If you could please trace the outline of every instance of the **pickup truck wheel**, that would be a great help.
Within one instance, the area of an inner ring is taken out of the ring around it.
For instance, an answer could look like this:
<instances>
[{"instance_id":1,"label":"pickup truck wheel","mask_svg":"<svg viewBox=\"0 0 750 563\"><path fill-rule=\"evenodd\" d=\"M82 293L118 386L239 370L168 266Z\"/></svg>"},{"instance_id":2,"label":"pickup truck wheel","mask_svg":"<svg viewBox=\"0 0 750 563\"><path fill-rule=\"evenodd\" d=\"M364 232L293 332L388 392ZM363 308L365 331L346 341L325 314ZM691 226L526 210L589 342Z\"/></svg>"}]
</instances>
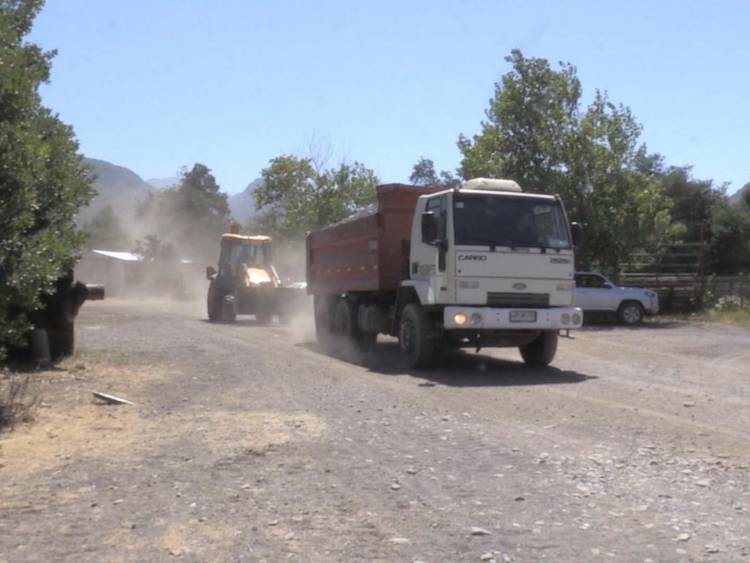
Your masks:
<instances>
[{"instance_id":1,"label":"pickup truck wheel","mask_svg":"<svg viewBox=\"0 0 750 563\"><path fill-rule=\"evenodd\" d=\"M556 354L558 339L558 335L557 331L551 330L541 331L539 336L530 343L524 346L518 347L524 361L527 365L544 367L550 363Z\"/></svg>"},{"instance_id":2,"label":"pickup truck wheel","mask_svg":"<svg viewBox=\"0 0 750 563\"><path fill-rule=\"evenodd\" d=\"M618 317L621 323L627 326L634 326L639 324L643 321L644 311L643 307L638 301L625 301L620 306L618 310Z\"/></svg>"},{"instance_id":3,"label":"pickup truck wheel","mask_svg":"<svg viewBox=\"0 0 750 563\"><path fill-rule=\"evenodd\" d=\"M432 321L425 311L417 304L412 303L405 306L401 314L399 330L399 344L401 356L409 368L428 368L432 365L434 354L434 344L432 338Z\"/></svg>"}]
</instances>

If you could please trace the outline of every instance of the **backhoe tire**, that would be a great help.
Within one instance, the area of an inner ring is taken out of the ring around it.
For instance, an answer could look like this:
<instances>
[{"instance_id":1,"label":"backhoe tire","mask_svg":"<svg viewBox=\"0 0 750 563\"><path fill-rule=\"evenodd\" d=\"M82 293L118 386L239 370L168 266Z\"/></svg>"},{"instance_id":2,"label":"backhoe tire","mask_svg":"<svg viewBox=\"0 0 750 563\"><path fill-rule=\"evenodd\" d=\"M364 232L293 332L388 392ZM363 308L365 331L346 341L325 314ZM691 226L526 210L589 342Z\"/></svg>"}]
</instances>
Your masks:
<instances>
[{"instance_id":1,"label":"backhoe tire","mask_svg":"<svg viewBox=\"0 0 750 563\"><path fill-rule=\"evenodd\" d=\"M266 325L270 323L272 316L267 312L263 311L259 311L255 313L255 317L257 324Z\"/></svg>"},{"instance_id":2,"label":"backhoe tire","mask_svg":"<svg viewBox=\"0 0 750 563\"><path fill-rule=\"evenodd\" d=\"M430 317L419 304L411 303L405 306L401 314L399 326L399 346L401 357L408 368L417 369L423 369L432 367L435 354L435 349L433 335L433 323Z\"/></svg>"},{"instance_id":3,"label":"backhoe tire","mask_svg":"<svg viewBox=\"0 0 750 563\"><path fill-rule=\"evenodd\" d=\"M207 313L209 321L216 322L220 320L221 316L221 299L218 300L209 296L207 300Z\"/></svg>"},{"instance_id":4,"label":"backhoe tire","mask_svg":"<svg viewBox=\"0 0 750 563\"><path fill-rule=\"evenodd\" d=\"M209 286L207 297L207 313L209 321L216 322L220 320L222 312L222 296L217 294L215 287L215 282L212 280Z\"/></svg>"},{"instance_id":5,"label":"backhoe tire","mask_svg":"<svg viewBox=\"0 0 750 563\"><path fill-rule=\"evenodd\" d=\"M230 324L235 322L237 316L236 303L234 299L227 299L226 297L221 300L221 321Z\"/></svg>"},{"instance_id":6,"label":"backhoe tire","mask_svg":"<svg viewBox=\"0 0 750 563\"><path fill-rule=\"evenodd\" d=\"M518 347L524 361L527 365L541 367L548 366L556 354L558 339L558 334L556 330L544 330L532 342L524 346Z\"/></svg>"}]
</instances>

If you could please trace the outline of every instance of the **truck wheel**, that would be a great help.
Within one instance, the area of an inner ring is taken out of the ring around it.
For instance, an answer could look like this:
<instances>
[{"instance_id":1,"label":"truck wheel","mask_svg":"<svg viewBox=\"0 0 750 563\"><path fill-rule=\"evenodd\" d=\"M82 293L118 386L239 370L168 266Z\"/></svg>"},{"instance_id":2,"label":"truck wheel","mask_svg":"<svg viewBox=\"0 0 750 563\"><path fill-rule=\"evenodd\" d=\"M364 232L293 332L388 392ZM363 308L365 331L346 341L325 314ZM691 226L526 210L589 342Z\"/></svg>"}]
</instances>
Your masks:
<instances>
[{"instance_id":1,"label":"truck wheel","mask_svg":"<svg viewBox=\"0 0 750 563\"><path fill-rule=\"evenodd\" d=\"M338 344L339 352L345 352L347 348L355 348L357 351L364 352L371 350L375 343L377 337L377 333L370 333L362 331L357 324L357 310L354 304L349 300L345 298L340 298L336 304L334 311L333 322L333 331L334 337L338 339Z\"/></svg>"},{"instance_id":2,"label":"truck wheel","mask_svg":"<svg viewBox=\"0 0 750 563\"><path fill-rule=\"evenodd\" d=\"M323 297L322 298L314 297L314 316L316 336L318 343L324 350L329 351L332 342L331 309L330 299Z\"/></svg>"},{"instance_id":3,"label":"truck wheel","mask_svg":"<svg viewBox=\"0 0 750 563\"><path fill-rule=\"evenodd\" d=\"M399 341L400 353L409 368L428 368L432 365L434 353L434 344L432 338L432 321L425 311L418 304L412 303L405 306L401 314L399 330Z\"/></svg>"},{"instance_id":4,"label":"truck wheel","mask_svg":"<svg viewBox=\"0 0 750 563\"><path fill-rule=\"evenodd\" d=\"M357 345L361 352L371 352L375 347L377 340L377 333L358 331L357 340Z\"/></svg>"},{"instance_id":5,"label":"truck wheel","mask_svg":"<svg viewBox=\"0 0 750 563\"><path fill-rule=\"evenodd\" d=\"M344 353L349 349L356 347L357 341L356 328L355 309L349 300L345 298L339 298L336 303L332 321L332 330L335 341L336 353Z\"/></svg>"},{"instance_id":6,"label":"truck wheel","mask_svg":"<svg viewBox=\"0 0 750 563\"><path fill-rule=\"evenodd\" d=\"M628 326L634 326L640 324L644 315L644 310L641 304L636 301L625 301L620 306L618 310L618 317L621 323Z\"/></svg>"},{"instance_id":7,"label":"truck wheel","mask_svg":"<svg viewBox=\"0 0 750 563\"><path fill-rule=\"evenodd\" d=\"M525 363L532 366L546 366L551 362L555 355L557 347L558 337L557 331L551 330L541 331L541 334L530 343L524 346L518 347Z\"/></svg>"}]
</instances>

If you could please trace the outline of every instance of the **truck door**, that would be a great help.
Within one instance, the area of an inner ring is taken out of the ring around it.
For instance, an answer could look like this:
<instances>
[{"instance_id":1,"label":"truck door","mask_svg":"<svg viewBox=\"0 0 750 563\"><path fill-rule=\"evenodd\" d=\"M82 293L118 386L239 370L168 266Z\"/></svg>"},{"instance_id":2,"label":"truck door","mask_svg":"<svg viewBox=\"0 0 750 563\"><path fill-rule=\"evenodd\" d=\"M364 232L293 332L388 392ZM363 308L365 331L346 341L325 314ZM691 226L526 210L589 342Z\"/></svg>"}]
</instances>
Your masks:
<instances>
[{"instance_id":1,"label":"truck door","mask_svg":"<svg viewBox=\"0 0 750 563\"><path fill-rule=\"evenodd\" d=\"M441 196L430 199L427 204L426 211L431 212L436 216L438 223L438 228L439 238L442 242L434 248L434 275L433 289L437 297L446 292L446 268L448 240L447 239L447 196Z\"/></svg>"}]
</instances>

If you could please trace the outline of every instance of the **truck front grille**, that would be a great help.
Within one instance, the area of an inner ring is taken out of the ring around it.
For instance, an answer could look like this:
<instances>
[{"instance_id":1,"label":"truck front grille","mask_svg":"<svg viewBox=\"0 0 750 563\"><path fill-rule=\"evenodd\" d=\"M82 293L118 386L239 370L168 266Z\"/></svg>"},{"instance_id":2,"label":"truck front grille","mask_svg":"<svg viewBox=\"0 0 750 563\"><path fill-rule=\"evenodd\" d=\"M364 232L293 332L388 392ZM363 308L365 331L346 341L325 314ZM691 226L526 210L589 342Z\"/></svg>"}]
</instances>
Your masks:
<instances>
[{"instance_id":1,"label":"truck front grille","mask_svg":"<svg viewBox=\"0 0 750 563\"><path fill-rule=\"evenodd\" d=\"M487 292L487 306L505 308L545 308L549 307L549 294L533 293Z\"/></svg>"}]
</instances>

